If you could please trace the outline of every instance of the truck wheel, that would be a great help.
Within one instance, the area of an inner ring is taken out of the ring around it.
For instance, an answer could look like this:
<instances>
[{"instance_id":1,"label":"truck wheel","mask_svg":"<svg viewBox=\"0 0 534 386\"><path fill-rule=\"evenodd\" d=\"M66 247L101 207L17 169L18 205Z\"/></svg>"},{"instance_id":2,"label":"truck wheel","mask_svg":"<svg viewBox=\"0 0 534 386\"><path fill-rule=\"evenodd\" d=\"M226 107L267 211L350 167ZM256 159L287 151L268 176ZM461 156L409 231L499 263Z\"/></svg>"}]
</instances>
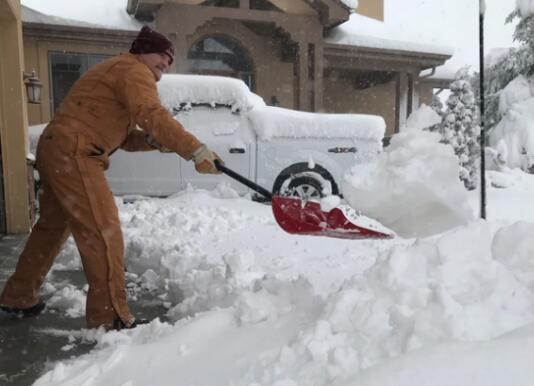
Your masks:
<instances>
[{"instance_id":1,"label":"truck wheel","mask_svg":"<svg viewBox=\"0 0 534 386\"><path fill-rule=\"evenodd\" d=\"M325 169L317 164L313 169L309 168L308 163L297 163L283 170L274 182L273 191L274 195L299 197L304 200L313 199L319 199L326 196L338 194L338 187L330 173Z\"/></svg>"}]
</instances>

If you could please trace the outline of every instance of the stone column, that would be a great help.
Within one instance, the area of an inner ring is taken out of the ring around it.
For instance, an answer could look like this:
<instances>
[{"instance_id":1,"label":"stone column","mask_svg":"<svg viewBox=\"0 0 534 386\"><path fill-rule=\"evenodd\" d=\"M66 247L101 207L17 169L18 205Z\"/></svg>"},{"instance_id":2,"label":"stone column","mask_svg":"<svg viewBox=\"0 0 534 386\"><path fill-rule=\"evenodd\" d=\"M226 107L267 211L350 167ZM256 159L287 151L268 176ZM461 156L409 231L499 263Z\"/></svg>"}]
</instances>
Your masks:
<instances>
[{"instance_id":1,"label":"stone column","mask_svg":"<svg viewBox=\"0 0 534 386\"><path fill-rule=\"evenodd\" d=\"M315 71L314 80L314 111L318 112L322 111L323 107L323 92L324 94L323 86L324 64L324 53L323 44L315 44L315 55L314 59L315 63L314 67Z\"/></svg>"},{"instance_id":2,"label":"stone column","mask_svg":"<svg viewBox=\"0 0 534 386\"><path fill-rule=\"evenodd\" d=\"M296 76L296 109L303 111L311 111L309 85L309 66L308 43L304 41L299 41L298 44L295 64L296 68L295 74Z\"/></svg>"},{"instance_id":3,"label":"stone column","mask_svg":"<svg viewBox=\"0 0 534 386\"><path fill-rule=\"evenodd\" d=\"M409 87L408 74L405 72L401 72L397 74L396 83L396 106L395 117L396 115L395 133L399 132L400 129L406 122L408 114L409 98Z\"/></svg>"}]
</instances>

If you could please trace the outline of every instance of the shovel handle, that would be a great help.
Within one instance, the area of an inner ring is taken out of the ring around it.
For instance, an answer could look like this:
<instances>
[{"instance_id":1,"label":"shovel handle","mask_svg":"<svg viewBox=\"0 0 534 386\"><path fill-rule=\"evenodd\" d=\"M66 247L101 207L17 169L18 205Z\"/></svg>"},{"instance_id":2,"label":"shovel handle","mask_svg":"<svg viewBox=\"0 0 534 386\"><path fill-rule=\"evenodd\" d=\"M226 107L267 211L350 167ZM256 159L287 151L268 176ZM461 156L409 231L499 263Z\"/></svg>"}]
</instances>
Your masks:
<instances>
[{"instance_id":1,"label":"shovel handle","mask_svg":"<svg viewBox=\"0 0 534 386\"><path fill-rule=\"evenodd\" d=\"M260 186L241 175L229 168L224 165L217 159L213 162L218 170L255 191L270 200L272 200L272 193L266 189Z\"/></svg>"}]
</instances>

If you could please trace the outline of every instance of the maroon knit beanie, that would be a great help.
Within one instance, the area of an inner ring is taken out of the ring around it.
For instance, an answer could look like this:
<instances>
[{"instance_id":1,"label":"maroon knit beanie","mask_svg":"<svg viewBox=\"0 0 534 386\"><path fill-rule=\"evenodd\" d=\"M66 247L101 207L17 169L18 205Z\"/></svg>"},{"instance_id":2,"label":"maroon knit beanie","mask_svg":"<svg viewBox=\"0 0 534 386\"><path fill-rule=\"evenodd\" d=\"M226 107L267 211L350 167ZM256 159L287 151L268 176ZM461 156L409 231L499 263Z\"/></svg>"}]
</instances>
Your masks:
<instances>
[{"instance_id":1,"label":"maroon knit beanie","mask_svg":"<svg viewBox=\"0 0 534 386\"><path fill-rule=\"evenodd\" d=\"M147 26L143 26L136 38L133 42L129 52L133 54L162 53L164 53L169 56L171 65L174 59L175 51L172 42L167 37L160 33L159 33Z\"/></svg>"}]
</instances>

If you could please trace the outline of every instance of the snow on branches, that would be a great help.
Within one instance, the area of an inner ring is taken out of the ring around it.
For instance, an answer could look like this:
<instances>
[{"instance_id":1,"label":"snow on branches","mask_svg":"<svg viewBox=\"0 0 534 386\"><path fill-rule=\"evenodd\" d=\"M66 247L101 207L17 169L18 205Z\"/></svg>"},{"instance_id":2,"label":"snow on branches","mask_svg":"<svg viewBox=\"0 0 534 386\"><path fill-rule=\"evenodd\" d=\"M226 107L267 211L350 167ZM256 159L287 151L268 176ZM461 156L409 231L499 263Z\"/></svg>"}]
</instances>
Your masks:
<instances>
[{"instance_id":1,"label":"snow on branches","mask_svg":"<svg viewBox=\"0 0 534 386\"><path fill-rule=\"evenodd\" d=\"M442 137L442 142L452 146L459 161L460 169L460 177L467 189L474 189L477 185L477 161L479 158L479 149L478 138L480 134L480 127L478 123L478 107L476 99L472 89L470 78L467 68L459 70L456 76L456 80L450 85L451 93L446 102L446 109L443 115L442 123L436 127Z\"/></svg>"}]
</instances>

